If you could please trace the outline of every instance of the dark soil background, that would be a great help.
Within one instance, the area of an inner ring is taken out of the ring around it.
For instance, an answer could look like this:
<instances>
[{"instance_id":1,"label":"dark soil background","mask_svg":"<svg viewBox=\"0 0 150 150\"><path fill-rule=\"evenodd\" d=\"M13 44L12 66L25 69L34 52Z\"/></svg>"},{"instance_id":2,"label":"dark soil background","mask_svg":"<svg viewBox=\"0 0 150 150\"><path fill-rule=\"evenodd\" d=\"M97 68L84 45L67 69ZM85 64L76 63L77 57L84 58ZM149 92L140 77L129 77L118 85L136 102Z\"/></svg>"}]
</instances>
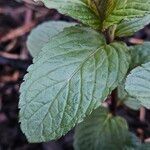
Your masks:
<instances>
[{"instance_id":1,"label":"dark soil background","mask_svg":"<svg viewBox=\"0 0 150 150\"><path fill-rule=\"evenodd\" d=\"M61 15L55 10L49 10L45 8L40 4L38 5L33 3L32 0L23 0L23 2L17 2L14 0L0 0L0 150L72 150L73 134L72 132L68 133L68 135L62 138L55 142L51 142L38 144L29 144L20 129L18 121L18 116L19 86L20 84L28 66L32 63L32 59L28 51L26 46L26 42L27 36L32 29L38 24L47 20L57 20L74 21L71 18ZM121 107L118 110L119 115L125 117L129 124L130 129L137 134L142 141L150 142L150 114L148 110L142 109L138 112L132 111L125 107ZM134 37L127 38L123 39L129 44L133 44L140 43L144 40L150 40L150 29L147 25L147 27L134 35Z\"/></svg>"}]
</instances>

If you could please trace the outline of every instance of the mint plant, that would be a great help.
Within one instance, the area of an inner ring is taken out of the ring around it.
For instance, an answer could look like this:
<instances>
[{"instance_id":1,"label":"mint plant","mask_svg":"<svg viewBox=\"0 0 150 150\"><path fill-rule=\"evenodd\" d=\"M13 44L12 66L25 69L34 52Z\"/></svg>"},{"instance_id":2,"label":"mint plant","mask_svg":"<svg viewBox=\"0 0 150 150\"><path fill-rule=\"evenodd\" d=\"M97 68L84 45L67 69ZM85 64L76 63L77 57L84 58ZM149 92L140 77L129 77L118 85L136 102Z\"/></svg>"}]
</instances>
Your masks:
<instances>
[{"instance_id":1,"label":"mint plant","mask_svg":"<svg viewBox=\"0 0 150 150\"><path fill-rule=\"evenodd\" d=\"M43 142L57 139L64 135L70 130L77 125L75 132L74 148L77 150L132 150L143 150L150 149L150 144L142 144L138 138L134 134L129 131L127 123L125 119L116 115L117 105L120 101L132 109L138 110L141 107L150 108L150 42L146 42L140 45L128 46L120 40L123 37L132 35L137 31L141 29L150 22L150 0L41 0L46 7L56 9L61 13L72 17L80 22L79 24L59 21L49 21L40 25L32 31L28 38L27 45L30 52L33 57L33 63L28 69L28 73L25 77L20 89L20 103L19 101L21 129L26 136L29 142ZM115 107L115 109L110 109L109 100Z\"/></svg>"}]
</instances>

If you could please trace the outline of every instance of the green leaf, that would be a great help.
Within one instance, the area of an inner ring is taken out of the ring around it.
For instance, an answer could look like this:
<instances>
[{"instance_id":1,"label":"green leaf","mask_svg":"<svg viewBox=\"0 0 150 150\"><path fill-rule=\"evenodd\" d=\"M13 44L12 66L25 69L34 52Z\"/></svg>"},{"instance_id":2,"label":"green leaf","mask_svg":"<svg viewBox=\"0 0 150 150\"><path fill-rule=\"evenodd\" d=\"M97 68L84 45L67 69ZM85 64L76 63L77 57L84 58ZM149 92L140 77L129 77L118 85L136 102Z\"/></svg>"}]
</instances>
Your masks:
<instances>
[{"instance_id":1,"label":"green leaf","mask_svg":"<svg viewBox=\"0 0 150 150\"><path fill-rule=\"evenodd\" d=\"M26 76L20 90L21 94L19 103L21 127L30 142L38 142L47 141L58 138L65 134L78 123L82 121L85 116L90 114L93 110L100 106L101 104L118 84L122 81L126 74L129 66L129 56L127 52L127 47L122 43L112 43L111 45L107 45L102 35L91 29L82 27L72 27L68 28L65 28L64 31L53 37L51 39L48 43L42 50L37 59L34 59L34 64L29 67L28 72L29 72Z\"/></svg>"},{"instance_id":2,"label":"green leaf","mask_svg":"<svg viewBox=\"0 0 150 150\"><path fill-rule=\"evenodd\" d=\"M103 24L104 28L106 28L114 24L118 24L120 21L125 20L130 18L141 17L147 14L150 14L150 0L110 0L115 2L115 7L113 4L113 9L111 9L111 11L109 15L107 15Z\"/></svg>"},{"instance_id":3,"label":"green leaf","mask_svg":"<svg viewBox=\"0 0 150 150\"><path fill-rule=\"evenodd\" d=\"M39 25L34 29L33 29L28 38L27 42L27 46L29 50L31 55L34 57L36 57L39 53L43 47L48 41L49 43L50 38L54 36L60 32L66 27L73 26L76 24L74 23L69 23L61 21L49 21L44 23L43 23Z\"/></svg>"},{"instance_id":4,"label":"green leaf","mask_svg":"<svg viewBox=\"0 0 150 150\"><path fill-rule=\"evenodd\" d=\"M140 109L142 105L141 105L140 101L135 98L134 98L130 96L128 94L124 100L126 100L124 102L126 106L134 110L139 110Z\"/></svg>"},{"instance_id":5,"label":"green leaf","mask_svg":"<svg viewBox=\"0 0 150 150\"><path fill-rule=\"evenodd\" d=\"M98 10L100 17L100 18L102 22L112 13L115 8L116 6L117 8L118 2L119 1L113 0L94 0L95 1L95 5L97 6L95 6ZM92 0L90 0L92 1L94 1Z\"/></svg>"},{"instance_id":6,"label":"green leaf","mask_svg":"<svg viewBox=\"0 0 150 150\"><path fill-rule=\"evenodd\" d=\"M130 47L131 61L131 63L130 68L132 69L142 64L146 63L150 61L150 42L145 42L141 45L138 45Z\"/></svg>"},{"instance_id":7,"label":"green leaf","mask_svg":"<svg viewBox=\"0 0 150 150\"><path fill-rule=\"evenodd\" d=\"M122 22L118 24L115 35L119 37L130 36L134 34L136 32L143 28L150 23L150 15L147 15L143 17L134 18L121 21Z\"/></svg>"},{"instance_id":8,"label":"green leaf","mask_svg":"<svg viewBox=\"0 0 150 150\"><path fill-rule=\"evenodd\" d=\"M136 150L142 145L141 142L141 141L134 133L130 132L129 135L128 139L128 143L126 147L125 146L125 150Z\"/></svg>"},{"instance_id":9,"label":"green leaf","mask_svg":"<svg viewBox=\"0 0 150 150\"><path fill-rule=\"evenodd\" d=\"M141 65L142 64L146 63L150 61L150 42L145 42L141 45L131 46L130 49L131 59L130 70L131 70L136 67ZM125 105L132 109L137 110L141 107L141 103L138 99L131 96L125 91L125 87L124 82L123 83L119 85L118 90L118 99L122 101Z\"/></svg>"},{"instance_id":10,"label":"green leaf","mask_svg":"<svg viewBox=\"0 0 150 150\"><path fill-rule=\"evenodd\" d=\"M117 90L118 96L118 100L122 102L128 107L134 110L139 110L141 107L141 102L135 98L130 96L125 90L125 86L124 81L123 83L119 85L117 89L119 90Z\"/></svg>"},{"instance_id":11,"label":"green leaf","mask_svg":"<svg viewBox=\"0 0 150 150\"><path fill-rule=\"evenodd\" d=\"M46 7L56 9L61 13L67 15L68 15L82 22L82 23L90 26L97 29L99 28L101 23L99 17L91 8L85 0L41 0L44 4Z\"/></svg>"},{"instance_id":12,"label":"green leaf","mask_svg":"<svg viewBox=\"0 0 150 150\"><path fill-rule=\"evenodd\" d=\"M128 76L125 84L125 88L129 95L136 98L136 99L140 101L142 105L149 109L150 109L150 62L148 63L147 63L132 70L130 74Z\"/></svg>"},{"instance_id":13,"label":"green leaf","mask_svg":"<svg viewBox=\"0 0 150 150\"><path fill-rule=\"evenodd\" d=\"M107 109L103 108L98 108L89 116L81 123L76 127L75 134L75 139L74 144L75 150L121 150L127 150L127 148L134 148L136 144L134 140L133 140L131 135L129 134L127 124L125 120L123 118L119 117L114 117L109 114Z\"/></svg>"},{"instance_id":14,"label":"green leaf","mask_svg":"<svg viewBox=\"0 0 150 150\"><path fill-rule=\"evenodd\" d=\"M150 148L150 144L148 143L146 144L142 144L140 148L137 150L149 150Z\"/></svg>"},{"instance_id":15,"label":"green leaf","mask_svg":"<svg viewBox=\"0 0 150 150\"><path fill-rule=\"evenodd\" d=\"M101 0L74 0L41 0L45 5L46 7L51 8L57 9L59 12L70 16L80 21L84 24L86 24L96 29L102 28L105 29L112 25L117 24L124 20L137 17L141 17L145 15L150 14L150 0ZM147 21L143 20L143 24Z\"/></svg>"}]
</instances>

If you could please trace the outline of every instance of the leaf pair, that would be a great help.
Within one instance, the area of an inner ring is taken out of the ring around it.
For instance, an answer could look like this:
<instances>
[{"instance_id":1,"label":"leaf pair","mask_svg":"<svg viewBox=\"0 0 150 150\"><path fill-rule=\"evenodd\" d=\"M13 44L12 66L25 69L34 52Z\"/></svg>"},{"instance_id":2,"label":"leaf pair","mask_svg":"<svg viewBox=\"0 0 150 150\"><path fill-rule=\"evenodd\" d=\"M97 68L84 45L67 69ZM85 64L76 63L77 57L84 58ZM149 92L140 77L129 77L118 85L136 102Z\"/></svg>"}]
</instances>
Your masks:
<instances>
[{"instance_id":1,"label":"leaf pair","mask_svg":"<svg viewBox=\"0 0 150 150\"><path fill-rule=\"evenodd\" d=\"M103 102L111 92L124 78L128 70L130 58L128 54L126 45L122 43L112 43L108 45L102 35L90 28L76 26L74 27L65 28L63 31L49 39L47 44L43 47L41 52L34 59L34 63L29 67L28 72L29 72L25 77L25 81L21 86L21 93L19 107L21 108L20 113L21 128L30 142L39 142L46 141L58 138L66 133L78 123L80 122Z\"/></svg>"},{"instance_id":2,"label":"leaf pair","mask_svg":"<svg viewBox=\"0 0 150 150\"><path fill-rule=\"evenodd\" d=\"M115 24L119 24L116 35L119 36L129 35L134 32L140 29L145 25L149 23L149 18L144 18L142 17L150 13L150 1L148 0L96 0L41 0L45 5L46 7L51 8L57 9L59 12L70 16L80 21L84 24L92 27L95 29L105 29ZM140 17L141 18L136 18L136 17ZM126 25L128 26L126 29Z\"/></svg>"}]
</instances>

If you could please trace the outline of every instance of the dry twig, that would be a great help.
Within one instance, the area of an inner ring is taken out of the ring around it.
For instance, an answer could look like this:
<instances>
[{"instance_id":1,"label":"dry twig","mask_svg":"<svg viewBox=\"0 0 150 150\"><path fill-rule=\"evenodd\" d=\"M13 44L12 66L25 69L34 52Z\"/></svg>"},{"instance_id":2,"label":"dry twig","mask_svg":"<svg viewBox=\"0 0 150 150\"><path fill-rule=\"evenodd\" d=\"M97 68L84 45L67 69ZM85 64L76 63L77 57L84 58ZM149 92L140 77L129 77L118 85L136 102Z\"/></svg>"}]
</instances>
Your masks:
<instances>
[{"instance_id":1,"label":"dry twig","mask_svg":"<svg viewBox=\"0 0 150 150\"><path fill-rule=\"evenodd\" d=\"M34 21L32 22L31 22L20 27L16 29L12 30L7 34L0 39L0 44L2 42L6 42L6 41L15 39L21 36L22 36L30 31L36 24L36 22Z\"/></svg>"}]
</instances>

